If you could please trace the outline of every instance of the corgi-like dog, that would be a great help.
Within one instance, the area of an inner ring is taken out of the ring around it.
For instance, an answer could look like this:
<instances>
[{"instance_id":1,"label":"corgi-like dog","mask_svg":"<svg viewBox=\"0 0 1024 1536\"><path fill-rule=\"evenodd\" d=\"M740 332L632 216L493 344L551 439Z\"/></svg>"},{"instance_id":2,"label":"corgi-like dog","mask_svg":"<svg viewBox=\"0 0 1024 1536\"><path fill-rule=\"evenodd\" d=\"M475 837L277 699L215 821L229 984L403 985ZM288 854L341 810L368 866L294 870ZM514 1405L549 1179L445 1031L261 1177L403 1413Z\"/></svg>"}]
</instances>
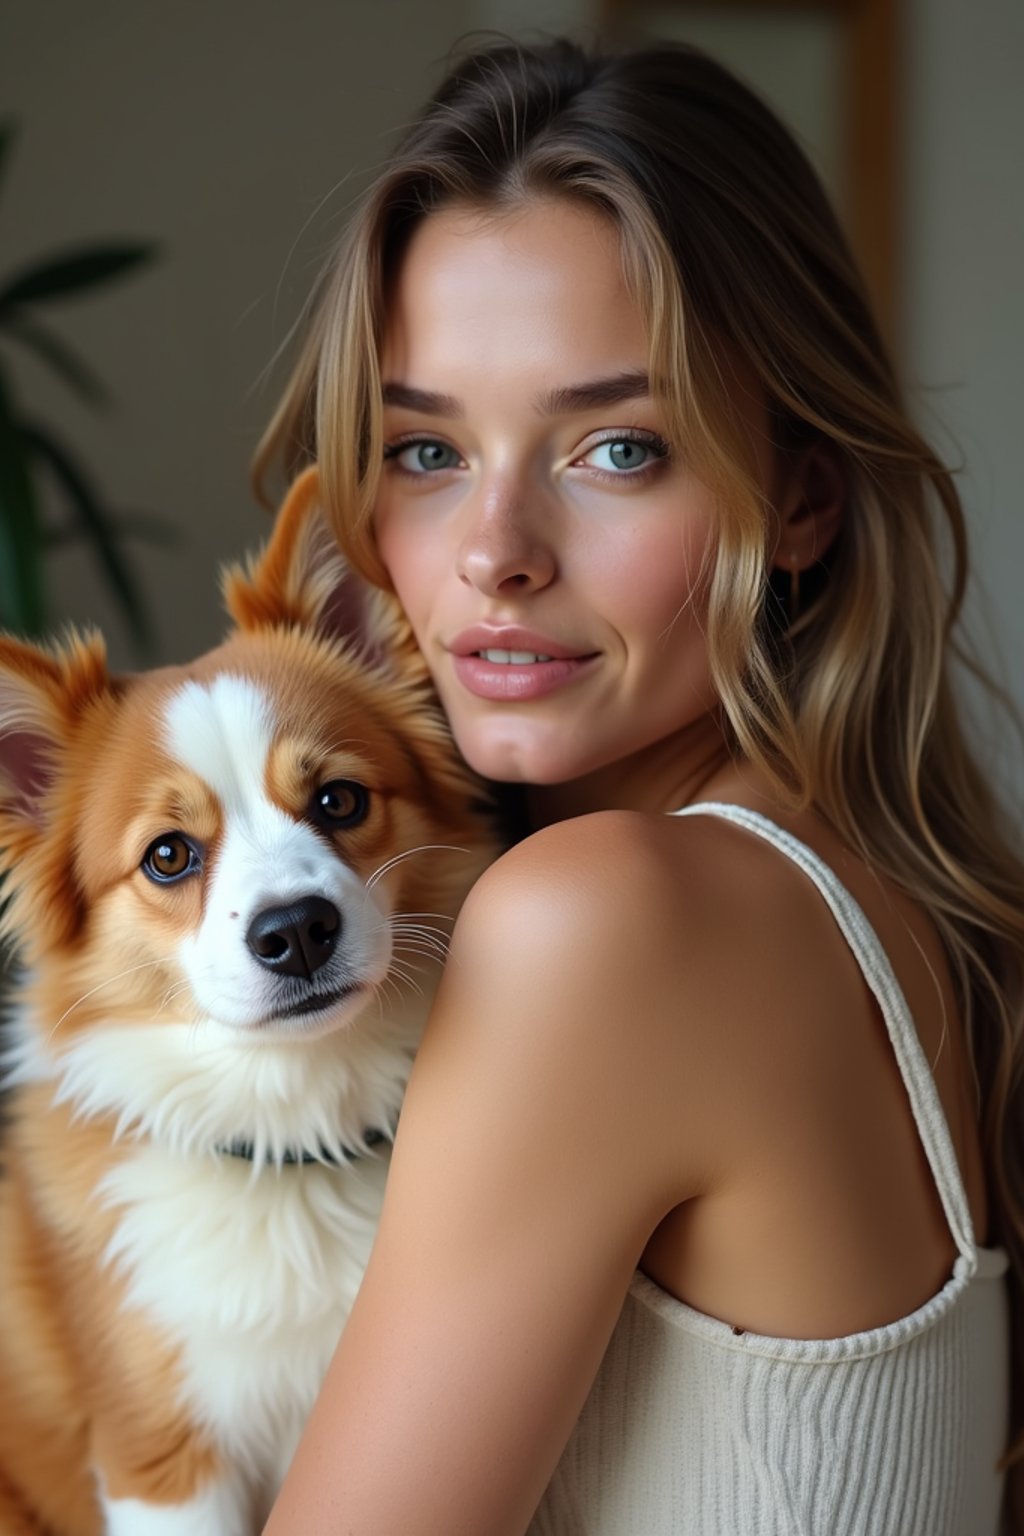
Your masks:
<instances>
[{"instance_id":1,"label":"corgi-like dog","mask_svg":"<svg viewBox=\"0 0 1024 1536\"><path fill-rule=\"evenodd\" d=\"M224 644L187 666L113 677L97 636L46 649L0 637L0 870L23 969L8 1013L7 1097L0 1183L0 1536L253 1536L267 1515L361 1279L379 1215L389 1145L449 924L472 882L497 852L495 822L478 782L456 756L421 658L392 599L354 584L319 512L315 468L295 482L262 558L226 573L225 597L234 625Z\"/></svg>"}]
</instances>

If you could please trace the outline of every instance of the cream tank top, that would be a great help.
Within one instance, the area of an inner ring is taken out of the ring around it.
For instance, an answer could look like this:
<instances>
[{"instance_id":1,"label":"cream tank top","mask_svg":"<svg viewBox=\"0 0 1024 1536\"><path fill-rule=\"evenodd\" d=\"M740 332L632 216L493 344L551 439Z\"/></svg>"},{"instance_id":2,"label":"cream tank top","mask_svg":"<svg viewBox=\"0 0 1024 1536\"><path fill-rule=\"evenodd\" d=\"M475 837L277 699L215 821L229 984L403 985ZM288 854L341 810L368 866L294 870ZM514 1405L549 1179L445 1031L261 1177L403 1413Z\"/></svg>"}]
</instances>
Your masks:
<instances>
[{"instance_id":1,"label":"cream tank top","mask_svg":"<svg viewBox=\"0 0 1024 1536\"><path fill-rule=\"evenodd\" d=\"M881 1327L839 1338L803 1340L734 1332L730 1325L682 1303L637 1271L589 1398L532 1523L528 1536L997 1536L1003 1479L994 1466L1005 1447L1009 1421L1009 1312L1004 1249L977 1247L964 1188L940 1099L900 987L876 934L850 893L812 850L763 815L732 805L707 801L674 813L720 815L773 844L813 881L831 909L881 1009L959 1257L942 1289L915 1311Z\"/></svg>"}]
</instances>

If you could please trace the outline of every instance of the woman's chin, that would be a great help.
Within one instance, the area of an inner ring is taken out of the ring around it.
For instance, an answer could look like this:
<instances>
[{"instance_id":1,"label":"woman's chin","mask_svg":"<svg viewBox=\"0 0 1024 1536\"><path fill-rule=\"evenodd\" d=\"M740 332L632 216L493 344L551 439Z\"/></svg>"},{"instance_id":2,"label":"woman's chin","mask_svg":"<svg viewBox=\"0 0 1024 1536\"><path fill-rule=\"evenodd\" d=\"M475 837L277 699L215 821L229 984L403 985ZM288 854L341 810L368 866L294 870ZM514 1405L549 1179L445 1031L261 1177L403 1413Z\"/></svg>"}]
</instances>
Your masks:
<instances>
[{"instance_id":1,"label":"woman's chin","mask_svg":"<svg viewBox=\"0 0 1024 1536\"><path fill-rule=\"evenodd\" d=\"M503 730L499 732L459 731L456 726L453 731L458 749L470 768L483 777L497 783L536 785L552 785L568 782L579 777L595 765L588 760L584 762L579 752L565 738L539 739L531 732Z\"/></svg>"}]
</instances>

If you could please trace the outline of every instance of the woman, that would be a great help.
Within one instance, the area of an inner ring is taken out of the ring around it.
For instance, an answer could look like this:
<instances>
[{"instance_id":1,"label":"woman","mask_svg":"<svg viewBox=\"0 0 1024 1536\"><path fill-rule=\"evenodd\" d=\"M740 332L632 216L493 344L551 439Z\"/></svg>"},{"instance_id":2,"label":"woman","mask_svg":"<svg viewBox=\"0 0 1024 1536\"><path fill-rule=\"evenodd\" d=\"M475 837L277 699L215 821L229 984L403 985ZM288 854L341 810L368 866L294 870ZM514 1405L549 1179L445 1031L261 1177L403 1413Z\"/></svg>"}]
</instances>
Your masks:
<instances>
[{"instance_id":1,"label":"woman","mask_svg":"<svg viewBox=\"0 0 1024 1536\"><path fill-rule=\"evenodd\" d=\"M304 354L257 463L320 461L325 501L354 565L399 595L463 752L474 769L521 795L528 835L487 872L465 906L403 1112L380 1233L359 1299L267 1531L391 1535L805 1532L989 1536L1006 1486L1021 1531L1022 1359L1017 1332L1010 1420L1008 1292L1021 1310L1024 872L962 737L944 669L966 576L962 513L948 475L909 424L854 267L814 173L772 115L720 67L686 48L603 59L563 44L487 51L458 64L373 189L319 288ZM939 532L952 540L950 591L940 570Z\"/></svg>"}]
</instances>

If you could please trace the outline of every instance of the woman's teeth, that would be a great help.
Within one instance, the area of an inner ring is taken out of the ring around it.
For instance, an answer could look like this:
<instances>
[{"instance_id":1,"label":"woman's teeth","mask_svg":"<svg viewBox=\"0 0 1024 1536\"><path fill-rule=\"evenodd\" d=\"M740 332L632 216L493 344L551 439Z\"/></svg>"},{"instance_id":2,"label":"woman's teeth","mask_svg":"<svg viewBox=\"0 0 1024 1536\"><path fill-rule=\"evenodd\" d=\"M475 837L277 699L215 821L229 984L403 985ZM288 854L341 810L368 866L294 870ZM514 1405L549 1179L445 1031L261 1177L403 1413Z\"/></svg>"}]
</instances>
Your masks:
<instances>
[{"instance_id":1,"label":"woman's teeth","mask_svg":"<svg viewBox=\"0 0 1024 1536\"><path fill-rule=\"evenodd\" d=\"M543 654L522 651L511 651L500 649L488 649L476 653L482 658L494 663L523 665L549 661L553 658Z\"/></svg>"}]
</instances>

